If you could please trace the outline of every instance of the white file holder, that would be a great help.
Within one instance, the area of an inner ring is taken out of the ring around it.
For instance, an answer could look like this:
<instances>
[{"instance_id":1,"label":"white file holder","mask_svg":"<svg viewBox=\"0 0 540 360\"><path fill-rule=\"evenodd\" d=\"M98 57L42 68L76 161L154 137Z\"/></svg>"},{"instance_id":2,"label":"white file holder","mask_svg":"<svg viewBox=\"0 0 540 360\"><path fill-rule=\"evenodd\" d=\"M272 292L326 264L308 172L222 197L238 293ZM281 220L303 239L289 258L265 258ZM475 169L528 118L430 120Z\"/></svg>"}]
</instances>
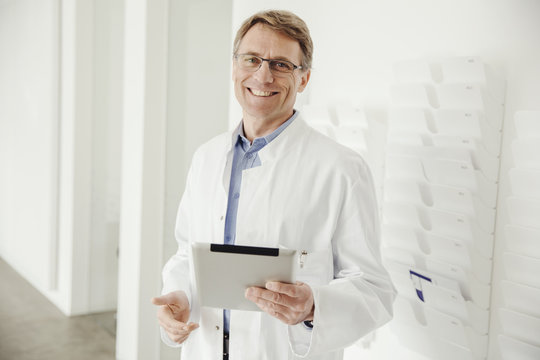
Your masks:
<instances>
[{"instance_id":1,"label":"white file holder","mask_svg":"<svg viewBox=\"0 0 540 360\"><path fill-rule=\"evenodd\" d=\"M504 334L535 346L540 347L540 318L527 315L504 308L499 308L499 315Z\"/></svg>"},{"instance_id":2,"label":"white file holder","mask_svg":"<svg viewBox=\"0 0 540 360\"><path fill-rule=\"evenodd\" d=\"M478 291L472 294L467 293L468 289L462 292L463 285L454 280L432 272L408 265L400 263L391 259L385 259L385 264L392 280L399 294L405 297L427 303L436 307L443 311L458 317L463 316L466 312L469 317L466 322L470 324L474 323L479 333L487 333L487 329L488 325L486 321L489 315L489 300L489 288L487 288L487 293L478 295ZM466 308L462 307L464 303Z\"/></svg>"},{"instance_id":3,"label":"white file holder","mask_svg":"<svg viewBox=\"0 0 540 360\"><path fill-rule=\"evenodd\" d=\"M422 159L445 160L457 161L467 163L475 170L479 172L486 177L488 181L495 183L498 178L499 160L496 156L491 156L482 146L474 151L467 147L445 147L430 145L417 146L408 144L390 143L387 147L387 153L392 154L405 155L417 157ZM401 138L398 134L397 138Z\"/></svg>"},{"instance_id":4,"label":"white file holder","mask_svg":"<svg viewBox=\"0 0 540 360\"><path fill-rule=\"evenodd\" d=\"M445 109L433 110L418 108L400 108L394 107L389 110L388 120L391 131L410 132L427 135L439 135L462 136L480 139L482 142L500 144L500 129L487 121L482 111L468 111L456 109Z\"/></svg>"},{"instance_id":5,"label":"white file holder","mask_svg":"<svg viewBox=\"0 0 540 360\"><path fill-rule=\"evenodd\" d=\"M412 270L430 279L437 277L439 282L443 280L456 282L460 293L464 298L472 301L480 307L484 309L489 308L490 285L479 280L473 275L466 272L458 266L433 259L425 259L406 252L398 248L386 248L384 252L385 259L396 262L400 264L407 264L408 270L407 275ZM417 278L411 277L415 281L419 280L421 276ZM421 282L420 286L425 283Z\"/></svg>"},{"instance_id":6,"label":"white file holder","mask_svg":"<svg viewBox=\"0 0 540 360\"><path fill-rule=\"evenodd\" d=\"M388 117L389 131L402 132L406 133L410 132L425 135L434 135L439 133L437 125L434 120L432 115L433 111L424 108L396 107L391 107L388 112Z\"/></svg>"},{"instance_id":7,"label":"white file holder","mask_svg":"<svg viewBox=\"0 0 540 360\"><path fill-rule=\"evenodd\" d=\"M505 266L506 278L511 281L532 286L535 287L540 288L540 259L508 252L504 252L503 257Z\"/></svg>"},{"instance_id":8,"label":"white file holder","mask_svg":"<svg viewBox=\"0 0 540 360\"><path fill-rule=\"evenodd\" d=\"M421 305L414 301L398 296L394 303L395 321L410 324L415 327L429 331L436 337L444 340L464 348L471 350L473 356L481 358L485 357L487 353L487 335L481 335L477 333L471 328L465 325L457 318L443 313L423 304Z\"/></svg>"},{"instance_id":9,"label":"white file holder","mask_svg":"<svg viewBox=\"0 0 540 360\"><path fill-rule=\"evenodd\" d=\"M508 211L511 223L519 226L530 227L535 227L540 228L540 200L531 200L527 198L515 197L508 197L507 200Z\"/></svg>"},{"instance_id":10,"label":"white file holder","mask_svg":"<svg viewBox=\"0 0 540 360\"><path fill-rule=\"evenodd\" d=\"M540 288L533 287L505 280L501 282L504 300L507 308L524 314L538 318L540 318Z\"/></svg>"},{"instance_id":11,"label":"white file holder","mask_svg":"<svg viewBox=\"0 0 540 360\"><path fill-rule=\"evenodd\" d=\"M435 336L427 329L416 326L411 326L403 322L397 321L393 321L389 324L396 335L398 339L404 346L413 350L425 356L430 359L443 360L481 360L484 358L475 357L470 349L451 343Z\"/></svg>"},{"instance_id":12,"label":"white file holder","mask_svg":"<svg viewBox=\"0 0 540 360\"><path fill-rule=\"evenodd\" d=\"M505 96L505 82L495 75L494 71L477 57L454 57L441 60L441 68L443 80L446 83L473 83L482 84L493 97L502 103Z\"/></svg>"},{"instance_id":13,"label":"white file holder","mask_svg":"<svg viewBox=\"0 0 540 360\"><path fill-rule=\"evenodd\" d=\"M540 228L525 227L521 226L507 224L505 227L506 248L511 252L518 254L540 259Z\"/></svg>"},{"instance_id":14,"label":"white file holder","mask_svg":"<svg viewBox=\"0 0 540 360\"><path fill-rule=\"evenodd\" d=\"M499 347L501 355L503 360L536 360L540 359L540 347L531 345L508 336L499 335Z\"/></svg>"},{"instance_id":15,"label":"white file holder","mask_svg":"<svg viewBox=\"0 0 540 360\"><path fill-rule=\"evenodd\" d=\"M500 144L499 140L490 141L482 140L475 138L463 136L437 135L438 136L433 136L431 140L434 146L443 147L460 147L468 149L474 153L483 154L482 156L489 156L493 158L500 158Z\"/></svg>"},{"instance_id":16,"label":"white file holder","mask_svg":"<svg viewBox=\"0 0 540 360\"><path fill-rule=\"evenodd\" d=\"M411 107L432 109L452 109L470 111L483 111L489 122L493 124L495 128L500 129L502 125L503 113L503 104L495 100L491 97L478 84L446 84L434 86L430 85L412 84L400 84L392 86L390 92L393 105L399 107Z\"/></svg>"},{"instance_id":17,"label":"white file holder","mask_svg":"<svg viewBox=\"0 0 540 360\"><path fill-rule=\"evenodd\" d=\"M492 123L492 119L488 119L483 111L470 111L458 109L441 109L434 112L435 120L437 127L439 133L445 135L464 136L482 139L483 142L500 144L501 134L501 123Z\"/></svg>"},{"instance_id":18,"label":"white file holder","mask_svg":"<svg viewBox=\"0 0 540 360\"><path fill-rule=\"evenodd\" d=\"M475 301L471 298L462 293L460 284L455 280L451 279L432 273L428 271L416 268L413 264L406 264L395 260L386 256L386 252L389 249L385 249L384 254L384 263L389 273L394 274L403 274L409 277L412 271L421 274L426 277L430 279L430 281L433 285L444 288L455 293L460 294L467 300ZM413 279L411 276L411 280Z\"/></svg>"},{"instance_id":19,"label":"white file holder","mask_svg":"<svg viewBox=\"0 0 540 360\"><path fill-rule=\"evenodd\" d=\"M517 137L522 138L533 137L540 138L540 111L519 111L514 114L514 119Z\"/></svg>"},{"instance_id":20,"label":"white file holder","mask_svg":"<svg viewBox=\"0 0 540 360\"><path fill-rule=\"evenodd\" d=\"M434 109L439 108L436 92L434 87L429 85L415 84L400 84L398 85L393 85L390 90L390 94L393 105L399 107L408 107Z\"/></svg>"},{"instance_id":21,"label":"white file holder","mask_svg":"<svg viewBox=\"0 0 540 360\"><path fill-rule=\"evenodd\" d=\"M415 205L421 205L440 210L466 214L466 215L473 216L483 229L493 231L495 219L495 209L487 206L481 202L479 198L473 195L469 189L443 185L431 184L424 181L406 180L395 178L386 178L384 185L384 196L385 201L406 202Z\"/></svg>"},{"instance_id":22,"label":"white file holder","mask_svg":"<svg viewBox=\"0 0 540 360\"><path fill-rule=\"evenodd\" d=\"M495 75L494 71L477 57L453 57L431 62L422 59L403 61L394 64L393 71L395 80L399 83L472 83L482 85L496 100L503 101L505 94L505 82Z\"/></svg>"},{"instance_id":23,"label":"white file holder","mask_svg":"<svg viewBox=\"0 0 540 360\"><path fill-rule=\"evenodd\" d=\"M482 140L476 138L448 135L427 135L408 132L402 132L390 130L387 137L387 142L391 144L399 144L413 146L418 146L444 148L468 150L469 153L476 154L476 158L481 159L487 159L495 163L490 166L498 169L499 165L499 158L500 144L497 142L492 142L489 144Z\"/></svg>"},{"instance_id":24,"label":"white file holder","mask_svg":"<svg viewBox=\"0 0 540 360\"><path fill-rule=\"evenodd\" d=\"M519 197L523 197L540 199L540 169L530 169L514 168L509 171L509 175L512 194ZM536 155L540 158L540 153ZM538 140L540 143L540 138Z\"/></svg>"},{"instance_id":25,"label":"white file holder","mask_svg":"<svg viewBox=\"0 0 540 360\"><path fill-rule=\"evenodd\" d=\"M489 323L489 309L483 309L472 301L465 300L460 294L457 294L446 289L435 286L428 282L423 288L424 296L428 304L437 310L458 318L464 324L472 328L478 334L483 335L488 333Z\"/></svg>"},{"instance_id":26,"label":"white file holder","mask_svg":"<svg viewBox=\"0 0 540 360\"><path fill-rule=\"evenodd\" d=\"M503 103L494 99L483 89L481 85L469 83L471 84L445 84L441 85L436 88L437 99L441 109L479 110L484 112L489 122L493 124L497 128L501 129L503 116Z\"/></svg>"},{"instance_id":27,"label":"white file holder","mask_svg":"<svg viewBox=\"0 0 540 360\"><path fill-rule=\"evenodd\" d=\"M514 162L516 167L540 170L540 138L529 137L527 138L518 138L512 142L512 150Z\"/></svg>"},{"instance_id":28,"label":"white file holder","mask_svg":"<svg viewBox=\"0 0 540 360\"><path fill-rule=\"evenodd\" d=\"M435 285L430 282L422 282L423 300L419 299L410 274L398 273L390 271L390 275L395 286L401 296L412 300L421 301L437 310L458 318L466 325L471 327L479 334L487 334L488 330L489 309L483 309L472 301L464 299L460 292L453 291L440 286Z\"/></svg>"},{"instance_id":29,"label":"white file holder","mask_svg":"<svg viewBox=\"0 0 540 360\"><path fill-rule=\"evenodd\" d=\"M420 181L425 181L429 183L459 187L464 187L470 190L482 200L487 206L495 207L497 185L488 181L482 174L472 168L469 164L457 161L445 160L420 159L416 157L401 155L388 155L386 158L386 177L395 177Z\"/></svg>"},{"instance_id":30,"label":"white file holder","mask_svg":"<svg viewBox=\"0 0 540 360\"><path fill-rule=\"evenodd\" d=\"M382 230L382 238L385 245L389 247L400 248L422 256L458 266L475 277L483 283L491 283L491 277L492 261L479 253L474 245L469 244L462 240L427 233L419 229L403 226L384 224Z\"/></svg>"},{"instance_id":31,"label":"white file holder","mask_svg":"<svg viewBox=\"0 0 540 360\"><path fill-rule=\"evenodd\" d=\"M466 241L470 244L474 244L480 249L482 254L492 254L493 250L493 234L480 228L473 218L466 215L416 206L407 203L385 202L383 205L383 215L385 223L409 226L422 229L425 231L442 236L454 237Z\"/></svg>"},{"instance_id":32,"label":"white file holder","mask_svg":"<svg viewBox=\"0 0 540 360\"><path fill-rule=\"evenodd\" d=\"M337 121L339 126L357 126L366 129L370 126L369 125L365 112L362 108L353 106L348 104L336 104L336 113Z\"/></svg>"}]
</instances>

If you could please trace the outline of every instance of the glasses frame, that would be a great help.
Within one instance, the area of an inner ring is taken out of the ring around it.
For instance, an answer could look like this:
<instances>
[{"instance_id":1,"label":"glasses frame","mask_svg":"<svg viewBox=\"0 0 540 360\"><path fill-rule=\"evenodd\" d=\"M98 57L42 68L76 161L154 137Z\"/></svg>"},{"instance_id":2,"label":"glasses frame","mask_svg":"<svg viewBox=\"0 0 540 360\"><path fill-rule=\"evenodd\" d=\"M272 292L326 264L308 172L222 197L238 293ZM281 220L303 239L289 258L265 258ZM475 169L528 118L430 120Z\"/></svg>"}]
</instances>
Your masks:
<instances>
[{"instance_id":1,"label":"glasses frame","mask_svg":"<svg viewBox=\"0 0 540 360\"><path fill-rule=\"evenodd\" d=\"M275 74L285 75L286 74L292 74L295 70L299 69L301 70L304 68L300 65L296 65L290 61L286 60L278 59L266 59L256 55L251 54L247 53L249 54L234 54L234 59L237 60L239 56L250 56L254 58L260 59L261 61L258 67L253 69L253 70L246 69L247 71L254 72L258 71L262 66L264 62L268 62L270 71ZM273 70L271 66L272 61L273 62L282 62L286 63L291 64L293 68L292 71L288 72L282 72L277 70Z\"/></svg>"}]
</instances>

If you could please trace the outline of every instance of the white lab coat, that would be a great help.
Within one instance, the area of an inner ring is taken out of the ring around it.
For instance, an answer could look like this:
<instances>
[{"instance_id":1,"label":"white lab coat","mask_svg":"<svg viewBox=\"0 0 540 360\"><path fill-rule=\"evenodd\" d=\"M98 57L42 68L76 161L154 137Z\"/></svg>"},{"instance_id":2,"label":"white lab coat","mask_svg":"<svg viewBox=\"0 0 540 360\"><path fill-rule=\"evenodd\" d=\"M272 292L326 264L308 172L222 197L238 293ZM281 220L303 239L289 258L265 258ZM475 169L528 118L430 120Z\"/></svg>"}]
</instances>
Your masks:
<instances>
[{"instance_id":1,"label":"white lab coat","mask_svg":"<svg viewBox=\"0 0 540 360\"><path fill-rule=\"evenodd\" d=\"M298 276L298 280L306 282L313 289L315 308L313 330L307 329L303 323L289 326L262 312L231 311L230 336L230 359L279 360L304 358L329 360L342 359L343 349L391 319L395 291L380 258L378 210L370 171L360 156L312 129L299 116L275 139L258 152L262 165L243 171L238 211L236 244L272 247L282 246L308 252L305 263ZM225 218L233 152L232 131L213 139L200 147L194 155L186 186L177 217L176 236L179 246L178 252L168 261L163 270L164 293L176 290L185 290L191 305L191 321L201 324L182 346L182 360L221 360L223 315L222 310L198 306L190 255L190 242L204 242L223 243ZM162 330L162 339L170 345L174 344Z\"/></svg>"}]
</instances>

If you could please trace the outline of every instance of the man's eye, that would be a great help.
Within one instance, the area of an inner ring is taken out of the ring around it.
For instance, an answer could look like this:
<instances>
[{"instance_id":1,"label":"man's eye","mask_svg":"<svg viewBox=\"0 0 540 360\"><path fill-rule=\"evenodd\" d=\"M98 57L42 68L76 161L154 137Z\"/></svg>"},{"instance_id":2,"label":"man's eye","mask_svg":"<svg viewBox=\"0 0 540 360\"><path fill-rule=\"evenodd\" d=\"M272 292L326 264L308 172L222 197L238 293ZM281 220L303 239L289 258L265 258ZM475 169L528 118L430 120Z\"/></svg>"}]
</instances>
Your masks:
<instances>
[{"instance_id":1,"label":"man's eye","mask_svg":"<svg viewBox=\"0 0 540 360\"><path fill-rule=\"evenodd\" d=\"M292 69L292 65L286 62L280 61L275 61L273 65L275 69L282 71L291 71Z\"/></svg>"},{"instance_id":2,"label":"man's eye","mask_svg":"<svg viewBox=\"0 0 540 360\"><path fill-rule=\"evenodd\" d=\"M249 56L251 57L246 57L245 56L244 61L247 63L251 64L258 63L258 59L255 57Z\"/></svg>"}]
</instances>

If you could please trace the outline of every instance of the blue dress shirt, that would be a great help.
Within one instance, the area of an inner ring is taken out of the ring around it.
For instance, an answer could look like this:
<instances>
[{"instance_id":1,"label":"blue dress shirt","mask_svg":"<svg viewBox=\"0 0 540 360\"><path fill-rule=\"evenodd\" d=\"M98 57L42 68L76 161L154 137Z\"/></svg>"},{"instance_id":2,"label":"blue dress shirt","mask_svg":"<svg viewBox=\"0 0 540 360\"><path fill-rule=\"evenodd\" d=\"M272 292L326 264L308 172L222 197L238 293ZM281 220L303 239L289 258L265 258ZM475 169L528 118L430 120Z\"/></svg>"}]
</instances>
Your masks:
<instances>
[{"instance_id":1,"label":"blue dress shirt","mask_svg":"<svg viewBox=\"0 0 540 360\"><path fill-rule=\"evenodd\" d=\"M242 170L253 168L262 165L257 152L277 137L297 116L298 112L294 111L293 115L286 121L270 134L264 137L254 139L252 143L245 137L243 129L243 122L236 132L236 142L234 145L234 150L231 174L225 223L224 240L224 244L235 244L237 215L242 177ZM224 332L229 333L230 317L230 310L224 309Z\"/></svg>"}]
</instances>

